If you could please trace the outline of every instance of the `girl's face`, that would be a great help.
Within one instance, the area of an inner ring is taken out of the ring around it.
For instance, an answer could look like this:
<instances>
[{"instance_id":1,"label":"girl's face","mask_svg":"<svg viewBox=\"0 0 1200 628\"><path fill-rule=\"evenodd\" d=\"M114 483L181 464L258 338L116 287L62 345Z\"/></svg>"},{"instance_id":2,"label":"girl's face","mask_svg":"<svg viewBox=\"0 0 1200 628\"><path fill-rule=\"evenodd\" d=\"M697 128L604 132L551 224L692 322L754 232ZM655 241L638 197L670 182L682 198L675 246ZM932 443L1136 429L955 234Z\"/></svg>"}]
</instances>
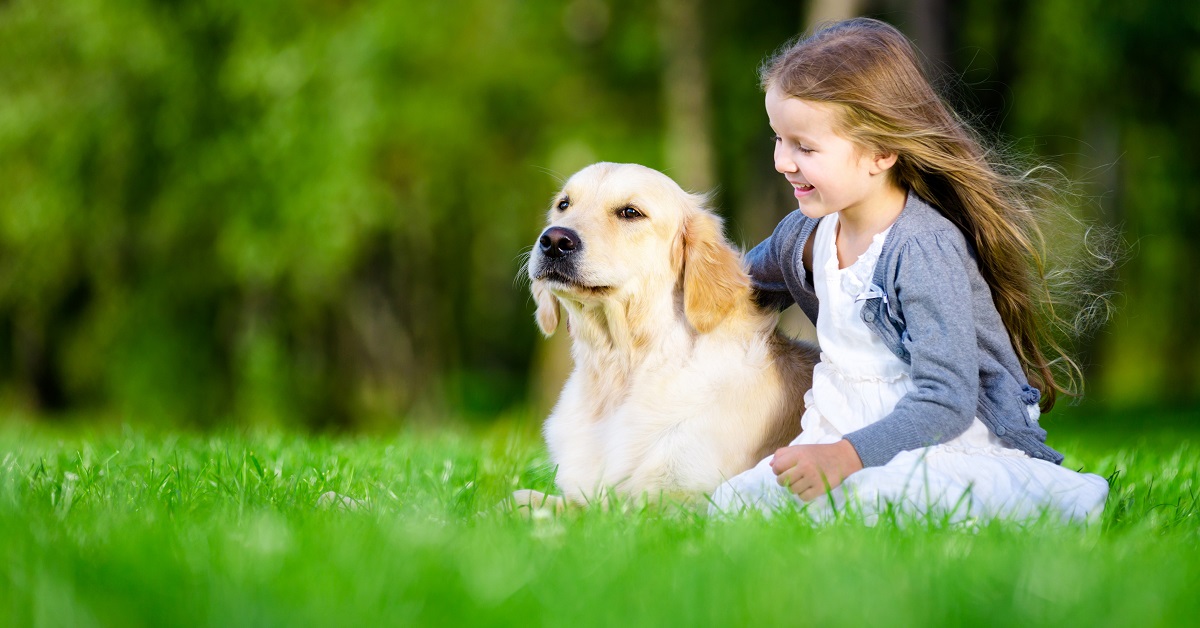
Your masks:
<instances>
[{"instance_id":1,"label":"girl's face","mask_svg":"<svg viewBox=\"0 0 1200 628\"><path fill-rule=\"evenodd\" d=\"M894 162L894 156L873 155L835 132L836 108L828 104L790 97L773 86L766 93L766 107L771 127L775 132L774 162L777 171L783 174L793 188L800 209L807 217L818 218L837 212L865 213L878 204L873 202L882 198L888 184L887 170Z\"/></svg>"}]
</instances>

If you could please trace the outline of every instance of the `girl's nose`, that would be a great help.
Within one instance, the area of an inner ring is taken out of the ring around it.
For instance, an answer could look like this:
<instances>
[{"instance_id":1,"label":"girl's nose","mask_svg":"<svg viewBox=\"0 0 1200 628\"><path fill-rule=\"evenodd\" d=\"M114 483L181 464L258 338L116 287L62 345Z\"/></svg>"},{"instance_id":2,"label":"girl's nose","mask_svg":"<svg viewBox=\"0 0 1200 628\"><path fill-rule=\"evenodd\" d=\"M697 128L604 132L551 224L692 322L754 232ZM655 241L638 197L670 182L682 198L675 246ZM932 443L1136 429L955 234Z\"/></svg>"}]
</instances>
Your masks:
<instances>
[{"instance_id":1,"label":"girl's nose","mask_svg":"<svg viewBox=\"0 0 1200 628\"><path fill-rule=\"evenodd\" d=\"M777 142L774 151L774 158L775 168L780 174L793 173L797 171L797 166L787 153L787 151L783 149L782 142Z\"/></svg>"}]
</instances>

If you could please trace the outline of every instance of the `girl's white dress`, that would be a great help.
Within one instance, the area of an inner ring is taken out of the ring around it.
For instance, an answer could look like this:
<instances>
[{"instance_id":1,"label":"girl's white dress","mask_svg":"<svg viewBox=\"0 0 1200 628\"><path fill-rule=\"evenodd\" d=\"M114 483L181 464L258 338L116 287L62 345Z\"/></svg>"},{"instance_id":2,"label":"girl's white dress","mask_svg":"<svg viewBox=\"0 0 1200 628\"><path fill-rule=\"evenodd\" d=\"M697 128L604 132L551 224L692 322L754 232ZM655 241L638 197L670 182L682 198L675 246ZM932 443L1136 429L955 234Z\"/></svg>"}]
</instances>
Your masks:
<instances>
[{"instance_id":1,"label":"girl's white dress","mask_svg":"<svg viewBox=\"0 0 1200 628\"><path fill-rule=\"evenodd\" d=\"M1000 517L1021 520L1041 518L1082 521L1098 519L1108 494L1108 483L1097 475L1079 473L1007 447L976 417L966 432L943 444L900 453L886 465L859 470L828 494L806 504L777 483L768 458L720 486L712 497L712 511L725 513L755 508L770 513L789 506L801 508L818 520L826 519L846 508L872 524L885 510L955 522ZM820 305L817 333L822 355L814 370L812 389L805 394L806 411L802 418L802 432L791 444L827 444L885 417L914 386L909 365L896 357L858 315L863 302L856 299L867 292L887 231L877 235L866 252L850 267L840 270L836 249L837 213L822 219L815 232L813 278ZM1029 410L1036 421L1036 405Z\"/></svg>"}]
</instances>

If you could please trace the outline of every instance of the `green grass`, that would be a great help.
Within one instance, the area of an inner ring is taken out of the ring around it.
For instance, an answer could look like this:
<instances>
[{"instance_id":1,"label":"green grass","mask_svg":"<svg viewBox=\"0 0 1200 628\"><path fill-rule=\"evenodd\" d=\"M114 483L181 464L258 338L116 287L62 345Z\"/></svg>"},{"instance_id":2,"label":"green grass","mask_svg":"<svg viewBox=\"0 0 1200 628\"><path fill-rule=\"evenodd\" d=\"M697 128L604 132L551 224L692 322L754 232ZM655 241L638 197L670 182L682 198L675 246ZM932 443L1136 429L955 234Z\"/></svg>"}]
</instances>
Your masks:
<instances>
[{"instance_id":1,"label":"green grass","mask_svg":"<svg viewBox=\"0 0 1200 628\"><path fill-rule=\"evenodd\" d=\"M127 428L86 430L23 426L0 427L0 625L374 625L378 624L659 625L897 624L1064 625L1191 624L1200 613L1200 464L1195 427L1114 439L1114 431L1063 430L1051 442L1068 454L1067 465L1112 477L1113 487L1102 524L1088 528L993 523L979 527L882 524L872 528L844 521L816 529L790 517L718 520L685 510L650 508L621 513L592 510L530 520L499 512L494 506L514 487L551 489L553 478L539 442L526 431L496 427L486 433L406 432L384 437L316 437L285 433L185 434ZM326 491L352 496L364 505L355 511L317 506Z\"/></svg>"}]
</instances>

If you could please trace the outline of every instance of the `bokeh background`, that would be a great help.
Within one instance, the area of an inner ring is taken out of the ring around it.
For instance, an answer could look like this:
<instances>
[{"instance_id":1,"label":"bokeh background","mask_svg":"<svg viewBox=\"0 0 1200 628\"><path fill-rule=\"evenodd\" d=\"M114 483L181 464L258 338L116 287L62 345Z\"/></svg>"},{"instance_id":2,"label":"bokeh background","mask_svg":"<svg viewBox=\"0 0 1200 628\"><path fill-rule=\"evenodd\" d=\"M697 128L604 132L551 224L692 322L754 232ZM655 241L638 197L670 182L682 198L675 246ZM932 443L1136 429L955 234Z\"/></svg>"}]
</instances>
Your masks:
<instances>
[{"instance_id":1,"label":"bokeh background","mask_svg":"<svg viewBox=\"0 0 1200 628\"><path fill-rule=\"evenodd\" d=\"M1061 166L1085 193L1078 209L1086 219L1121 230L1130 255L1109 280L1118 297L1115 316L1078 348L1089 379L1084 407L1134 420L1147 408L1200 409L1200 165L1192 150L1200 140L1200 3L1168 0L906 0L783 2L775 0L254 0L0 0L0 416L38 421L115 420L194 428L236 424L312 429L379 429L411 422L483 421L544 411L567 367L563 340L543 341L536 331L520 263L562 178L594 160L631 161L664 170L693 191L713 190L734 242L753 246L793 204L788 189L774 172L756 69L765 56L814 22L868 14L896 24L919 44L948 99L994 141Z\"/></svg>"}]
</instances>

